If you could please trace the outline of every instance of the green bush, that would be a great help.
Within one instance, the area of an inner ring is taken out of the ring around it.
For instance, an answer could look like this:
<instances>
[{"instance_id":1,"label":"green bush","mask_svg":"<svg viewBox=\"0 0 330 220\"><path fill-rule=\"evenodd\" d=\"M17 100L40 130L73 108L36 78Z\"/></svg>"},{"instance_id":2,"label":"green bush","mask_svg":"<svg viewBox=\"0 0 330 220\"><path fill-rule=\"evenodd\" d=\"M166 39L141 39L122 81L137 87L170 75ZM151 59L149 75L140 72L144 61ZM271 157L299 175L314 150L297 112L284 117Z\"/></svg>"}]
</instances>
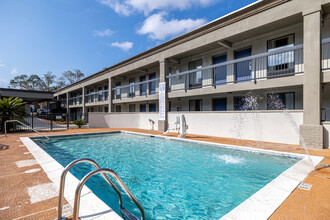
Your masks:
<instances>
[{"instance_id":1,"label":"green bush","mask_svg":"<svg viewBox=\"0 0 330 220\"><path fill-rule=\"evenodd\" d=\"M80 128L84 125L88 124L84 121L86 120L81 119L80 120L76 120L72 123L78 126Z\"/></svg>"}]
</instances>

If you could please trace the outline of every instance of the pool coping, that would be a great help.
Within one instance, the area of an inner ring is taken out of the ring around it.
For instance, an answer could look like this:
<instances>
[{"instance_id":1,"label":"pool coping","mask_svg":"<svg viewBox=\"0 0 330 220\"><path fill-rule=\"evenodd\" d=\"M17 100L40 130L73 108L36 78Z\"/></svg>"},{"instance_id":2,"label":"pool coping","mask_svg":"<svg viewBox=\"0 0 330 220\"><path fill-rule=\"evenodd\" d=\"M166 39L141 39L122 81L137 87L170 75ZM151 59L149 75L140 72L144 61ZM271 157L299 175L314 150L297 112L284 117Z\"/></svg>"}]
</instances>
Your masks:
<instances>
[{"instance_id":1,"label":"pool coping","mask_svg":"<svg viewBox=\"0 0 330 220\"><path fill-rule=\"evenodd\" d=\"M307 155L295 153L285 152L232 145L215 143L204 141L181 139L181 138L135 132L122 130L117 131L97 132L74 134L70 134L52 135L52 137L67 136L74 136L113 133L123 133L150 136L187 142L199 143L205 145L209 145L236 150L273 155L292 157L302 159L289 168L270 182L224 216L221 218L222 220L233 219L268 219L276 210L308 175L324 158L319 156L310 156L314 166L312 169ZM87 186L82 195L86 196L88 195L92 198L87 201L82 202L80 211L83 219L89 219L89 217L95 219L123 219L118 215L89 189ZM36 144L28 137L20 138L42 167L48 176L56 186L59 186L59 180L60 174L64 168L46 152ZM77 186L79 180L69 172L67 176L67 182L71 184L65 187L67 189L71 186L70 190L70 191L74 192L76 188L72 186ZM73 208L73 196L66 193L64 195L68 202ZM47 167L47 163L51 163L57 166L57 170L49 169L54 167Z\"/></svg>"}]
</instances>

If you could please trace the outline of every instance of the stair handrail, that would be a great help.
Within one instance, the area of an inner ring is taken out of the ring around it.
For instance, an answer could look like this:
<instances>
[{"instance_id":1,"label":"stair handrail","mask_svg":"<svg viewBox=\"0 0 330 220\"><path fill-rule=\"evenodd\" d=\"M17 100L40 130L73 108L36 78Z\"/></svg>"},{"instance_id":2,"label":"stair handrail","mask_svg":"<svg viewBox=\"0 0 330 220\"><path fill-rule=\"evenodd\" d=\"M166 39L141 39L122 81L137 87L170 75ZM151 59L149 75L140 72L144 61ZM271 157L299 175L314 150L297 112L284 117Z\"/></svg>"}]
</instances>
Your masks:
<instances>
[{"instance_id":1,"label":"stair handrail","mask_svg":"<svg viewBox=\"0 0 330 220\"><path fill-rule=\"evenodd\" d=\"M85 162L92 164L96 169L100 169L100 167L94 160L87 158L81 158L73 161L66 166L61 175L60 186L59 193L58 212L58 220L61 220L62 218L63 203L63 199L65 183L65 178L69 170L75 165L80 163ZM106 174L102 174L102 176L106 181L116 192L119 198L119 205L122 210L123 207L122 196L119 190L113 183Z\"/></svg>"},{"instance_id":2,"label":"stair handrail","mask_svg":"<svg viewBox=\"0 0 330 220\"><path fill-rule=\"evenodd\" d=\"M143 207L140 204L134 196L120 178L116 173L116 172L110 169L106 168L102 168L100 169L94 170L85 175L81 181L80 182L76 189L74 202L73 215L73 220L78 220L79 214L80 199L81 193L83 187L87 181L89 179L93 176L99 174L110 174L117 182L132 201L137 207L139 209L141 216L141 220L145 220L145 216Z\"/></svg>"},{"instance_id":3,"label":"stair handrail","mask_svg":"<svg viewBox=\"0 0 330 220\"><path fill-rule=\"evenodd\" d=\"M18 120L6 120L5 123L5 137L7 137L7 123L10 122L17 122L22 125L29 128L33 131L39 134L39 135L44 137L47 138L48 141L51 139L47 136L41 133L35 129L31 128L33 127L27 125L23 123Z\"/></svg>"}]
</instances>

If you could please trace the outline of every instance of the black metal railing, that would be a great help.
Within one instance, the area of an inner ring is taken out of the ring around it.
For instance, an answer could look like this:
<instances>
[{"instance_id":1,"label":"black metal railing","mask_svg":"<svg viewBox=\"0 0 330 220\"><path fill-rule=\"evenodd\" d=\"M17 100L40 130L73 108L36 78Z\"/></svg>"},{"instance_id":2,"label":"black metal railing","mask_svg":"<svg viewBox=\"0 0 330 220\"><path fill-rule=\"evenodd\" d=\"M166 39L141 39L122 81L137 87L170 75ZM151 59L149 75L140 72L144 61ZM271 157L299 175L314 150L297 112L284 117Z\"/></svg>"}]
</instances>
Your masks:
<instances>
[{"instance_id":1,"label":"black metal railing","mask_svg":"<svg viewBox=\"0 0 330 220\"><path fill-rule=\"evenodd\" d=\"M64 113L50 113L40 114L33 113L29 114L20 116L16 116L0 115L0 132L4 134L4 125L5 121L10 120L17 120L23 123L28 126L24 126L14 122L7 125L8 133L13 132L30 131L31 129L29 127L39 131L49 131L65 129L69 129L78 128L79 126L74 123L77 120L83 120L85 124L84 127L88 126L88 113L84 114L80 113L72 113L68 114Z\"/></svg>"}]
</instances>

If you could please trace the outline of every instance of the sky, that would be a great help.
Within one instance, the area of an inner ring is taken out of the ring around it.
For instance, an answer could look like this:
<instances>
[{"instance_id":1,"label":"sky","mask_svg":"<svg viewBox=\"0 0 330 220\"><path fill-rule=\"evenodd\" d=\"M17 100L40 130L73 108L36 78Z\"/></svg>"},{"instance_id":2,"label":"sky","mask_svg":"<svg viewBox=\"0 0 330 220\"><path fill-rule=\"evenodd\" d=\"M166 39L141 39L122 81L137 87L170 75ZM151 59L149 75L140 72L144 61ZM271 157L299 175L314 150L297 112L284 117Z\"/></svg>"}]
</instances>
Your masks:
<instances>
[{"instance_id":1,"label":"sky","mask_svg":"<svg viewBox=\"0 0 330 220\"><path fill-rule=\"evenodd\" d=\"M255 0L118 0L0 0L0 87L8 87L10 79L21 74L36 74L41 76L49 71L53 72L56 76L60 76L64 71L78 69L88 76L165 42L201 26L213 20L254 2Z\"/></svg>"}]
</instances>

